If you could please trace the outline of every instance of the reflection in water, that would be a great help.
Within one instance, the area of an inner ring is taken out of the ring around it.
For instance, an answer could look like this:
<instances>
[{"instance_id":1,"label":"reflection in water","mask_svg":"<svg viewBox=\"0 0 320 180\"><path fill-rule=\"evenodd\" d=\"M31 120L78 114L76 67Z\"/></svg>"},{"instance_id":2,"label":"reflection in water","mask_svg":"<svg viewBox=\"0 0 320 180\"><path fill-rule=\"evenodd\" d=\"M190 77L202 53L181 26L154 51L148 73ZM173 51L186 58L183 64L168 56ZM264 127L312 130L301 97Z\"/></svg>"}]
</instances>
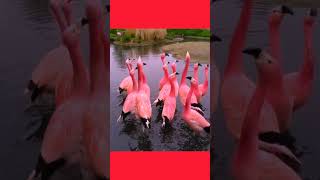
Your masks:
<instances>
[{"instance_id":1,"label":"reflection in water","mask_svg":"<svg viewBox=\"0 0 320 180\"><path fill-rule=\"evenodd\" d=\"M318 142L313 140L313 136L319 136L319 121L315 118L308 118L308 121L303 121L308 117L316 117L318 114L318 103L320 86L316 82L313 92L313 96L302 109L293 114L293 124L290 132L296 137L298 149L303 151L304 153L300 159L302 162L301 177L304 179L318 179L319 175L317 165L320 159L320 154L318 152L320 148ZM306 8L294 8L295 15L285 17L281 27L281 48L283 56L284 73L295 72L301 66L303 58L303 18L306 12ZM238 20L243 1L235 0L229 1L218 1L213 5L214 29L215 34L223 38L223 42L215 44L214 54L215 62L222 73L227 61L229 44L236 24ZM215 115L214 134L214 158L212 166L214 168L213 179L231 179L230 174L230 164L235 144L226 128L224 118L220 105L218 110ZM265 48L269 45L268 36L268 17L273 7L277 6L266 0L257 0L254 5L251 24L247 36L246 46L253 46ZM256 70L254 66L250 61L248 57L244 57L244 65L246 73L250 78L254 80L256 76L255 72ZM313 35L315 40L320 38L320 28L317 24ZM315 81L319 81L320 74L316 70ZM319 41L314 41L314 47L320 47ZM316 57L320 58L320 51L316 51Z\"/></svg>"},{"instance_id":2,"label":"reflection in water","mask_svg":"<svg viewBox=\"0 0 320 180\"><path fill-rule=\"evenodd\" d=\"M158 95L159 81L163 77L162 64L160 60L161 46L130 47L126 47L111 45L111 49L110 53L111 57L110 67L111 71L111 84L110 86L111 90L110 94L111 100L111 126L111 146L112 150L128 150L137 151L144 150L144 151L155 150L208 150L209 144L208 137L200 137L193 135L193 133L181 118L182 106L180 103L179 98L177 98L177 109L172 127L161 128L162 121L160 109L153 106L152 111L151 129L145 130L145 132L142 131L142 125L139 120L134 119L134 115L130 115L125 121L118 123L116 121L120 114L123 106L118 106L118 103L122 101L122 97L118 95L117 89L122 79L128 75L128 71L125 65L125 58L136 58L141 55L142 60L147 64L144 69L151 92L151 101L153 102ZM207 119L209 116L209 98L203 98L203 106L206 107L205 116ZM176 63L177 65L177 71L181 74L184 67L184 61L180 61ZM199 68L199 78L200 82L204 82L204 67ZM193 75L193 64L190 64L188 75ZM166 59L171 62L176 60L171 56ZM180 81L180 77L178 75L178 81Z\"/></svg>"}]
</instances>

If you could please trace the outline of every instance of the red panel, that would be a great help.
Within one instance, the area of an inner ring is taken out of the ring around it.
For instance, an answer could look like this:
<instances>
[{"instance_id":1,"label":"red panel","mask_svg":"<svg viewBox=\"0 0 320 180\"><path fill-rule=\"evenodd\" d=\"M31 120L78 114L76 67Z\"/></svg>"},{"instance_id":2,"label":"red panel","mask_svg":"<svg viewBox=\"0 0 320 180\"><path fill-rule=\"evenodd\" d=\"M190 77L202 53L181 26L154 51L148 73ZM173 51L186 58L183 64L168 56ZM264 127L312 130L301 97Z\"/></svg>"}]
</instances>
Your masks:
<instances>
[{"instance_id":1,"label":"red panel","mask_svg":"<svg viewBox=\"0 0 320 180\"><path fill-rule=\"evenodd\" d=\"M194 28L210 28L210 0L199 0L195 1L181 0L117 0L110 0L110 22L111 28Z\"/></svg>"},{"instance_id":2,"label":"red panel","mask_svg":"<svg viewBox=\"0 0 320 180\"><path fill-rule=\"evenodd\" d=\"M111 180L210 180L210 152L111 152Z\"/></svg>"}]
</instances>

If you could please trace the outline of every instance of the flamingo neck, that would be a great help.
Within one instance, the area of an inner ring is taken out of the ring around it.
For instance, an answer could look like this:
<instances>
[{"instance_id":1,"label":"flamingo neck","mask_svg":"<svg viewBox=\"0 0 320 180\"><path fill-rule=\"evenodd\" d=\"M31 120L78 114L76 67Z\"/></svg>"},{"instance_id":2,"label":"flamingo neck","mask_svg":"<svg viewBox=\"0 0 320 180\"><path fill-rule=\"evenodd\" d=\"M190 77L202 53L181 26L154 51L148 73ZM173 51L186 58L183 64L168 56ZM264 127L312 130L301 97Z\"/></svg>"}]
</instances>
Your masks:
<instances>
[{"instance_id":1,"label":"flamingo neck","mask_svg":"<svg viewBox=\"0 0 320 180\"><path fill-rule=\"evenodd\" d=\"M300 78L302 82L306 82L313 79L314 77L314 69L315 61L313 52L312 37L314 26L310 24L305 24L304 27L304 32L305 36L304 43L304 61L302 67L301 71L300 69L301 77L302 78Z\"/></svg>"},{"instance_id":2,"label":"flamingo neck","mask_svg":"<svg viewBox=\"0 0 320 180\"><path fill-rule=\"evenodd\" d=\"M164 70L165 78L165 79L169 80L169 76L168 69L166 68L162 69Z\"/></svg>"},{"instance_id":3,"label":"flamingo neck","mask_svg":"<svg viewBox=\"0 0 320 180\"><path fill-rule=\"evenodd\" d=\"M194 86L192 84L191 87L188 93L186 100L186 102L184 108L185 113L186 112L190 110L191 108L191 98L194 90Z\"/></svg>"},{"instance_id":4,"label":"flamingo neck","mask_svg":"<svg viewBox=\"0 0 320 180\"><path fill-rule=\"evenodd\" d=\"M69 50L72 63L73 71L73 87L74 91L72 92L83 92L88 90L88 88L87 71L85 66L83 62L83 57L82 59L80 44L78 44L72 47L68 47Z\"/></svg>"},{"instance_id":5,"label":"flamingo neck","mask_svg":"<svg viewBox=\"0 0 320 180\"><path fill-rule=\"evenodd\" d=\"M175 80L173 78L169 78L170 85L171 87L170 91L170 95L171 97L175 97L175 86L173 81Z\"/></svg>"},{"instance_id":6,"label":"flamingo neck","mask_svg":"<svg viewBox=\"0 0 320 180\"><path fill-rule=\"evenodd\" d=\"M139 91L142 90L143 82L143 78L142 67L141 66L143 65L139 64L138 65L138 89Z\"/></svg>"},{"instance_id":7,"label":"flamingo neck","mask_svg":"<svg viewBox=\"0 0 320 180\"><path fill-rule=\"evenodd\" d=\"M272 23L272 20L270 20L269 27L269 35L270 39L269 39L271 50L271 55L279 62L281 62L280 45L280 24L276 23ZM271 16L271 18L276 18L272 16Z\"/></svg>"},{"instance_id":8,"label":"flamingo neck","mask_svg":"<svg viewBox=\"0 0 320 180\"><path fill-rule=\"evenodd\" d=\"M197 82L198 80L198 67L195 67L194 70L194 78Z\"/></svg>"},{"instance_id":9,"label":"flamingo neck","mask_svg":"<svg viewBox=\"0 0 320 180\"><path fill-rule=\"evenodd\" d=\"M204 90L207 90L208 86L208 82L209 72L207 68L205 70L205 77L204 86Z\"/></svg>"},{"instance_id":10,"label":"flamingo neck","mask_svg":"<svg viewBox=\"0 0 320 180\"><path fill-rule=\"evenodd\" d=\"M137 82L135 78L134 74L130 74L133 84L133 89L135 92L138 88Z\"/></svg>"},{"instance_id":11,"label":"flamingo neck","mask_svg":"<svg viewBox=\"0 0 320 180\"><path fill-rule=\"evenodd\" d=\"M100 26L100 19L90 19L89 29L90 39L90 72L91 92L94 93L105 89L105 72L104 54L103 49L100 47L103 47L103 41L101 38L102 30Z\"/></svg>"},{"instance_id":12,"label":"flamingo neck","mask_svg":"<svg viewBox=\"0 0 320 180\"><path fill-rule=\"evenodd\" d=\"M266 92L266 88L264 86L259 80L255 91L253 95L247 108L247 110L241 130L241 134L238 149L238 153L243 161L254 158L256 156L258 149L258 144L259 122L261 109L263 105Z\"/></svg>"},{"instance_id":13,"label":"flamingo neck","mask_svg":"<svg viewBox=\"0 0 320 180\"><path fill-rule=\"evenodd\" d=\"M236 27L235 32L231 41L229 48L230 53L229 54L227 65L225 70L225 74L234 73L241 73L243 70L243 63L242 50L245 44L246 36L250 22L251 18L251 10L253 5L252 0L245 0L242 9L239 22L238 23Z\"/></svg>"},{"instance_id":14,"label":"flamingo neck","mask_svg":"<svg viewBox=\"0 0 320 180\"><path fill-rule=\"evenodd\" d=\"M181 80L181 84L180 82L181 85L186 84L186 77L188 72L188 68L190 63L190 59L188 58L186 58L185 65L182 75Z\"/></svg>"}]
</instances>

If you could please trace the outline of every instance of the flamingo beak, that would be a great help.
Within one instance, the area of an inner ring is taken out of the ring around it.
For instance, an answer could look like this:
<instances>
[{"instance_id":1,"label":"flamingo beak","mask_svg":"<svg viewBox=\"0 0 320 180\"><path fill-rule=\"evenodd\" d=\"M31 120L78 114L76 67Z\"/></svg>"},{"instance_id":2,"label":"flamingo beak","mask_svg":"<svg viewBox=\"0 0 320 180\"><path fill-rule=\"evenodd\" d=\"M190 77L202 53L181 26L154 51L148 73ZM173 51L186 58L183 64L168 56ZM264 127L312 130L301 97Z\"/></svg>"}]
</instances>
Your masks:
<instances>
[{"instance_id":1,"label":"flamingo beak","mask_svg":"<svg viewBox=\"0 0 320 180\"><path fill-rule=\"evenodd\" d=\"M210 40L214 42L220 42L223 40L221 38L213 34L211 34Z\"/></svg>"},{"instance_id":2,"label":"flamingo beak","mask_svg":"<svg viewBox=\"0 0 320 180\"><path fill-rule=\"evenodd\" d=\"M191 80L192 78L193 77L190 76L186 77L187 79Z\"/></svg>"},{"instance_id":3,"label":"flamingo beak","mask_svg":"<svg viewBox=\"0 0 320 180\"><path fill-rule=\"evenodd\" d=\"M143 63L144 66L148 64L144 63Z\"/></svg>"},{"instance_id":4,"label":"flamingo beak","mask_svg":"<svg viewBox=\"0 0 320 180\"><path fill-rule=\"evenodd\" d=\"M197 65L202 67L202 64L198 63L199 64Z\"/></svg>"},{"instance_id":5,"label":"flamingo beak","mask_svg":"<svg viewBox=\"0 0 320 180\"><path fill-rule=\"evenodd\" d=\"M281 8L281 12L284 14L287 14L294 15L294 13L292 9L287 6L283 5Z\"/></svg>"},{"instance_id":6,"label":"flamingo beak","mask_svg":"<svg viewBox=\"0 0 320 180\"><path fill-rule=\"evenodd\" d=\"M175 75L179 75L181 73L176 72Z\"/></svg>"},{"instance_id":7,"label":"flamingo beak","mask_svg":"<svg viewBox=\"0 0 320 180\"><path fill-rule=\"evenodd\" d=\"M243 49L243 53L253 56L255 59L258 59L260 55L262 52L263 51L259 48L248 48L244 50Z\"/></svg>"},{"instance_id":8,"label":"flamingo beak","mask_svg":"<svg viewBox=\"0 0 320 180\"><path fill-rule=\"evenodd\" d=\"M178 60L174 61L177 63L180 61Z\"/></svg>"}]
</instances>

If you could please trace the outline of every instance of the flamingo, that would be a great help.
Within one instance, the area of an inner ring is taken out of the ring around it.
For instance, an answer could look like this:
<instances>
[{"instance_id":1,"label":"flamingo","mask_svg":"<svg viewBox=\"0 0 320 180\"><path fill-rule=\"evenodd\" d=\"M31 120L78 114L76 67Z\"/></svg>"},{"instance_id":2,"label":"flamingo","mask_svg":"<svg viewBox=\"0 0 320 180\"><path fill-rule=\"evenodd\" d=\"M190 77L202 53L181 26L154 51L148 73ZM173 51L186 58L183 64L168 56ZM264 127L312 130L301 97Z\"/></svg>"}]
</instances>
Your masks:
<instances>
[{"instance_id":1,"label":"flamingo","mask_svg":"<svg viewBox=\"0 0 320 180\"><path fill-rule=\"evenodd\" d=\"M176 76L174 76L173 81L174 81L175 91L175 95L177 98L179 91L179 86L178 81ZM176 74L176 75L180 75L179 74L176 69L176 63L174 62L172 63L171 64L172 72Z\"/></svg>"},{"instance_id":2,"label":"flamingo","mask_svg":"<svg viewBox=\"0 0 320 180\"><path fill-rule=\"evenodd\" d=\"M209 134L210 134L210 123L198 112L192 109L191 108L191 99L194 90L197 85L197 81L193 78L191 78L191 87L188 93L184 107L183 111L182 116L183 119L194 132L200 134L201 132L205 132Z\"/></svg>"},{"instance_id":3,"label":"flamingo","mask_svg":"<svg viewBox=\"0 0 320 180\"><path fill-rule=\"evenodd\" d=\"M239 139L241 132L241 128L248 104L254 91L255 87L254 83L250 80L248 78L244 72L243 67L243 62L242 49L244 45L245 41L246 34L250 21L252 5L252 0L245 0L242 9L239 21L232 39L229 49L229 55L227 64L224 72L224 76L222 81L221 92L221 98L222 106L226 122L227 127L231 134L235 139ZM261 116L260 115L261 120L259 121L260 125L260 132L279 132L278 124L275 113L272 108L270 104L266 102L263 106Z\"/></svg>"},{"instance_id":4,"label":"flamingo","mask_svg":"<svg viewBox=\"0 0 320 180\"><path fill-rule=\"evenodd\" d=\"M203 96L205 96L208 90L208 85L209 69L209 65L206 65L205 70L205 80L203 84L201 84L198 86L200 95Z\"/></svg>"},{"instance_id":5,"label":"flamingo","mask_svg":"<svg viewBox=\"0 0 320 180\"><path fill-rule=\"evenodd\" d=\"M199 81L198 78L199 80L198 76L199 66L203 66L199 63L195 63L194 66L194 70L193 70L194 72L194 76L193 74L194 79L198 82ZM194 92L195 97L196 95L197 101L200 105L201 102L201 99L202 97L198 86L197 86L194 91Z\"/></svg>"},{"instance_id":6,"label":"flamingo","mask_svg":"<svg viewBox=\"0 0 320 180\"><path fill-rule=\"evenodd\" d=\"M176 106L176 99L175 90L176 88L174 82L176 78L176 72L174 72L169 76L170 90L169 95L165 98L162 113L162 121L163 119L162 127L165 127L166 124L171 124L173 120L175 114Z\"/></svg>"},{"instance_id":7,"label":"flamingo","mask_svg":"<svg viewBox=\"0 0 320 180\"><path fill-rule=\"evenodd\" d=\"M154 102L152 103L155 104L157 105L155 106L162 105L163 105L163 103L166 97L170 94L170 90L171 86L170 80L168 80L170 81L165 84L164 85L160 91L158 96ZM163 70L165 74L165 78L168 79L169 79L169 75L168 71L167 64L164 64L163 66Z\"/></svg>"},{"instance_id":8,"label":"flamingo","mask_svg":"<svg viewBox=\"0 0 320 180\"><path fill-rule=\"evenodd\" d=\"M53 49L43 56L39 64L35 68L32 73L32 77L29 81L28 85L25 91L25 95L26 94L31 91L31 102L34 102L40 94L47 93L55 93L56 99L56 105L61 104L68 96L64 89L61 89L61 84L58 89L58 85L62 80L60 79L64 79L68 82L65 84L71 84L73 73L72 66L69 53L67 48L62 44L58 47ZM64 31L66 24L58 22L63 17L59 17L58 13L53 10L53 14L57 22L60 32ZM86 25L89 21L85 18L81 18L76 24L81 24L82 27ZM66 16L68 15L68 11L65 7L63 9ZM55 9L52 7L58 5L57 4L51 4L51 9Z\"/></svg>"},{"instance_id":9,"label":"flamingo","mask_svg":"<svg viewBox=\"0 0 320 180\"><path fill-rule=\"evenodd\" d=\"M298 109L304 105L311 95L314 82L315 75L314 70L315 72L315 59L312 43L315 19L317 15L317 9L311 9L307 16L304 19L304 60L301 69L297 72L290 73L285 75L284 80L285 85L290 92L290 93L294 98L294 104L293 109L294 111Z\"/></svg>"},{"instance_id":10,"label":"flamingo","mask_svg":"<svg viewBox=\"0 0 320 180\"><path fill-rule=\"evenodd\" d=\"M180 102L184 105L185 105L187 96L190 89L190 88L186 83L186 79L188 71L188 69L190 62L190 55L188 51L186 55L186 60L184 69L182 75L180 84L179 88L179 92ZM196 96L193 94L191 97L191 105L193 109L200 111L198 112L202 112L201 105L202 104L198 104Z\"/></svg>"},{"instance_id":11,"label":"flamingo","mask_svg":"<svg viewBox=\"0 0 320 180\"><path fill-rule=\"evenodd\" d=\"M73 70L74 70L73 83L71 95L64 103L57 107L50 120L44 136L36 168L29 177L30 180L40 176L43 180L47 180L54 172L56 170L67 163L71 163L78 160L77 156L80 152L82 128L81 123L87 109L87 99L89 91L89 83L87 70L83 62L83 58L81 54L80 41L80 33L74 25L67 28L63 33L63 41L66 47L68 48L72 62ZM57 12L59 11L56 1L52 0L51 3L53 9ZM61 19L60 20L59 20L61 24L70 25ZM70 5L68 1L66 5Z\"/></svg>"},{"instance_id":12,"label":"flamingo","mask_svg":"<svg viewBox=\"0 0 320 180\"><path fill-rule=\"evenodd\" d=\"M159 89L160 91L163 87L168 81L168 76L170 75L166 75L166 73L163 69L164 73L164 78L163 76L159 83ZM162 53L161 56L162 65L165 65L166 64L165 59L165 55L166 57L165 53Z\"/></svg>"},{"instance_id":13,"label":"flamingo","mask_svg":"<svg viewBox=\"0 0 320 180\"><path fill-rule=\"evenodd\" d=\"M151 106L150 97L150 93L148 96L147 92L148 93L145 89L145 75L143 74L142 63L141 58L139 57L137 65L138 69L138 92L136 98L136 117L140 119L142 122L144 126L144 128L151 128L151 124L150 126L151 120L152 110Z\"/></svg>"},{"instance_id":14,"label":"flamingo","mask_svg":"<svg viewBox=\"0 0 320 180\"><path fill-rule=\"evenodd\" d=\"M94 175L98 179L107 179L110 177L109 152L109 124L107 108L108 96L108 61L110 56L109 47L109 43L106 36L104 35L103 28L105 25L105 17L102 17L101 1L95 0L86 0L86 13L89 20L90 48L90 89L88 101L89 101L87 111L82 125L83 127L83 134L84 154L86 166Z\"/></svg>"},{"instance_id":15,"label":"flamingo","mask_svg":"<svg viewBox=\"0 0 320 180\"><path fill-rule=\"evenodd\" d=\"M132 79L130 75L126 77L121 81L121 82L118 89L118 90L121 95L123 91L125 91L129 94L132 91L133 85ZM130 74L130 70L132 69L132 65L130 61L129 60L128 58L126 61L127 68Z\"/></svg>"},{"instance_id":16,"label":"flamingo","mask_svg":"<svg viewBox=\"0 0 320 180\"><path fill-rule=\"evenodd\" d=\"M236 180L266 180L273 179L277 180L284 179L297 180L301 179L296 173L293 168L289 166L275 153L261 149L259 147L259 142L258 135L260 131L259 126L259 122L263 106L267 98L266 98L268 91L268 77L270 70L270 62L271 60L269 56L260 53L256 54L257 50L255 53L256 64L258 71L258 80L256 88L250 100L244 120L242 125L241 136L237 147L234 154L232 165L232 174ZM255 51L249 50L244 51L248 54Z\"/></svg>"},{"instance_id":17,"label":"flamingo","mask_svg":"<svg viewBox=\"0 0 320 180\"><path fill-rule=\"evenodd\" d=\"M136 103L137 89L138 91L137 85L138 87L136 80L134 76L134 70L132 69L131 68L130 75L132 79L133 85L133 89L131 93L126 98L124 103L122 112L117 121L120 121L121 117L123 120L131 113L135 113L136 111Z\"/></svg>"}]
</instances>

